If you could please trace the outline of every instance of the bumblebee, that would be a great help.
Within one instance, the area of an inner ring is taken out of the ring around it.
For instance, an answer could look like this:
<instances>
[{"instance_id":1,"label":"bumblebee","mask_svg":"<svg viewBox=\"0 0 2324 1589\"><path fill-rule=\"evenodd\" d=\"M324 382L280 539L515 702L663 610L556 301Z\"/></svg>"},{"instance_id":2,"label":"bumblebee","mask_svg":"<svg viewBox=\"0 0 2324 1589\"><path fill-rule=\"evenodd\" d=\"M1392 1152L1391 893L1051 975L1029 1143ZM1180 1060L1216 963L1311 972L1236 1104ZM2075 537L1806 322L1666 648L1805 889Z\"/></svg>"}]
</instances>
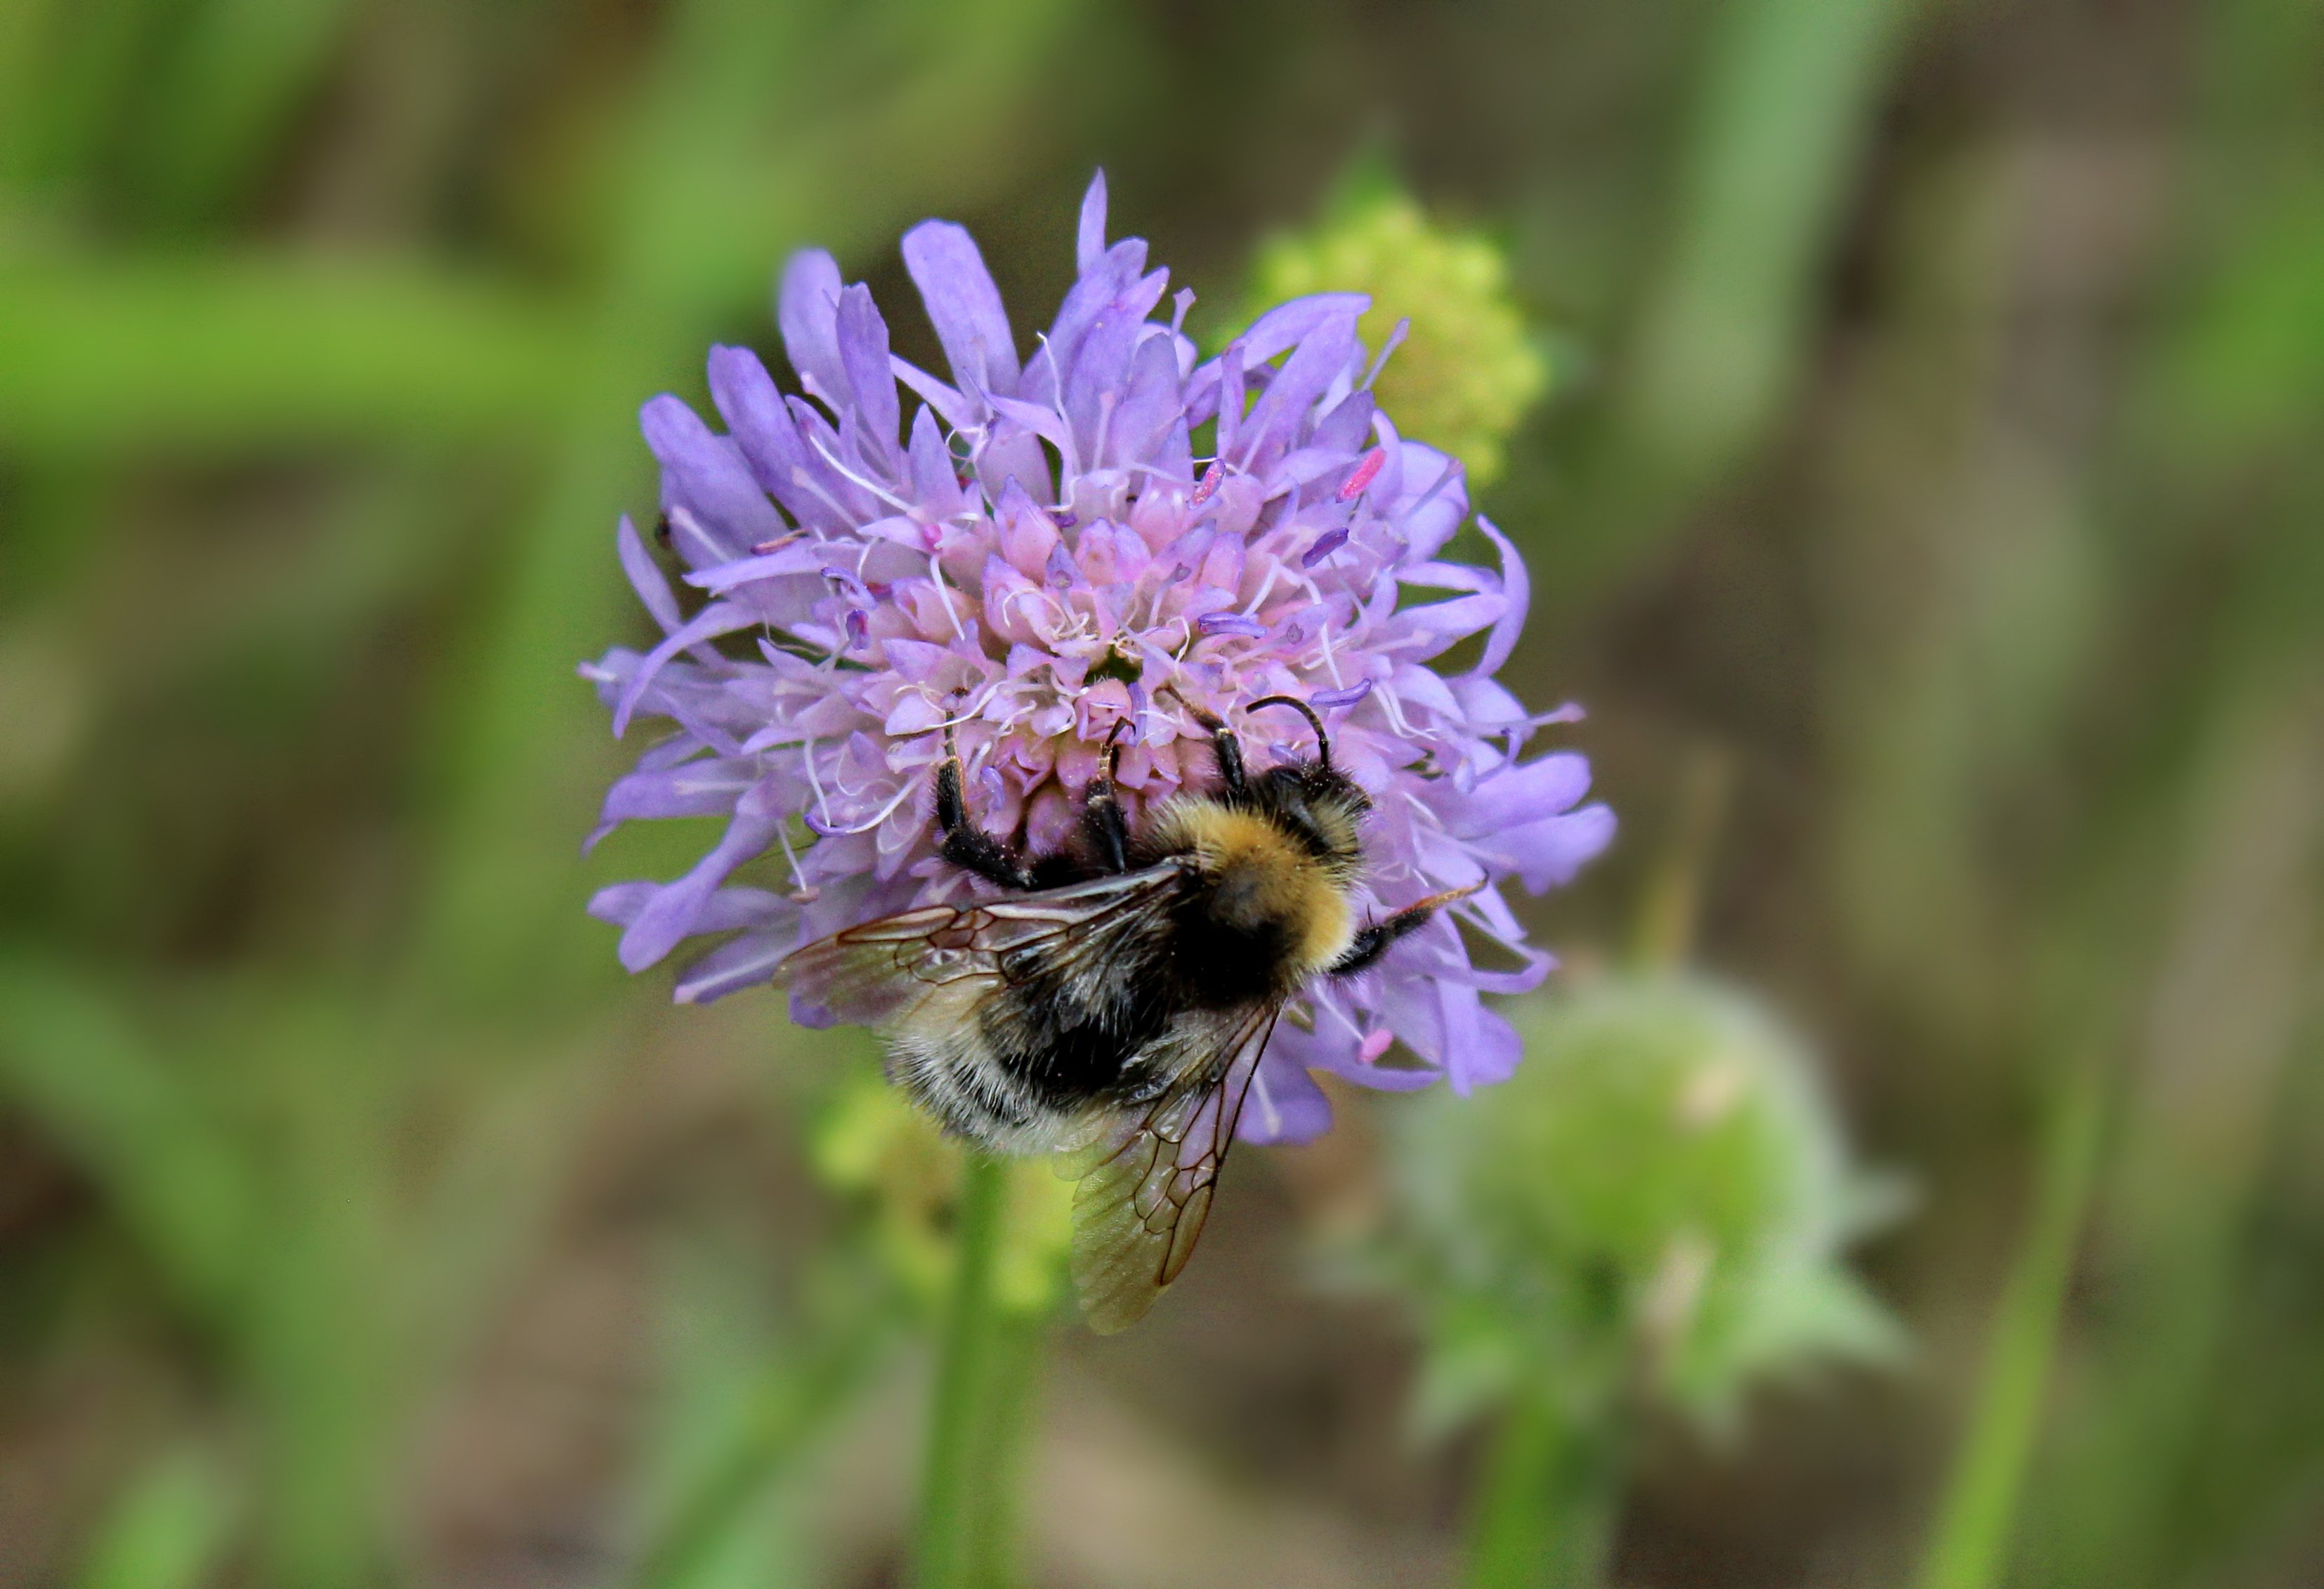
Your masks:
<instances>
[{"instance_id":1,"label":"bumblebee","mask_svg":"<svg viewBox=\"0 0 2324 1589\"><path fill-rule=\"evenodd\" d=\"M948 1131L997 1154L1059 1154L1061 1171L1076 1178L1072 1271L1091 1327L1107 1334L1133 1324L1184 1269L1198 1238L1254 1072L1284 1005L1316 977L1357 975L1444 906L1483 886L1448 891L1360 926L1351 896L1363 861L1359 828L1370 802L1333 760L1322 721L1303 700L1271 695L1250 705L1298 709L1315 733L1316 755L1250 775L1235 734L1216 716L1187 706L1213 742L1217 790L1172 797L1131 832L1116 794L1120 728L1110 741L1072 837L1055 854L1031 859L968 819L961 762L948 728L935 788L935 821L943 858L1002 891L965 905L931 905L851 928L794 953L774 975L836 1019L875 1027L889 1046L889 1076Z\"/></svg>"}]
</instances>

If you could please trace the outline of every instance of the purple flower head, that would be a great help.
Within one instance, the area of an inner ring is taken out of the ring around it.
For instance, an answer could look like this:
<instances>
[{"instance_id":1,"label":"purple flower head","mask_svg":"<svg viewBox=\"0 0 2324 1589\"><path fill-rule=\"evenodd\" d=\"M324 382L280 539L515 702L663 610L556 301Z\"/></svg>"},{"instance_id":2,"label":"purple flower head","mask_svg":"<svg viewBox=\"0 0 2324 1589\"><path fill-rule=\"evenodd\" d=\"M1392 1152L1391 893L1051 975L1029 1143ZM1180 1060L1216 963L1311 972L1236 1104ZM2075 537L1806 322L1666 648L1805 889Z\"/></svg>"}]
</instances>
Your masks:
<instances>
[{"instance_id":1,"label":"purple flower head","mask_svg":"<svg viewBox=\"0 0 2324 1589\"><path fill-rule=\"evenodd\" d=\"M792 260L778 297L781 335L807 395L786 396L750 351L714 348L707 374L724 435L668 394L644 406L641 428L662 468L662 513L690 596L680 598L629 521L617 531L621 562L664 637L646 653L618 648L587 667L621 734L641 715L670 725L608 794L600 834L628 818L723 815L725 835L681 878L608 887L591 910L623 928L622 963L641 971L696 935L731 935L680 973L675 996L702 1002L764 980L790 950L856 922L981 889L935 853L929 794L945 725L955 727L975 822L1044 852L1066 836L1109 734L1125 722L1120 783L1130 819L1183 788L1214 787L1212 751L1190 706L1234 723L1256 767L1309 752L1296 714L1240 710L1262 695L1296 695L1326 715L1335 760L1370 794L1363 908L1380 913L1437 891L1515 878L1535 892L1563 882L1608 843L1614 825L1575 752L1518 760L1530 732L1572 712L1532 716L1492 677L1513 648L1528 604L1524 564L1490 522L1474 518L1498 569L1439 558L1471 513L1459 463L1400 436L1372 400L1360 295L1322 294L1281 304L1207 363L1180 329L1192 294L1170 300L1139 238L1107 244L1102 174L1082 206L1077 281L1027 359L969 234L940 220L914 227L901 251L951 367L949 383L897 358L872 295L819 251ZM1310 1070L1396 1090L1444 1078L1458 1091L1507 1077L1518 1058L1517 1034L1479 995L1529 990L1550 968L1491 885L1403 941L1366 977L1315 988L1277 1029L1241 1122L1253 1140L1306 1140L1328 1128L1330 1109ZM737 867L765 855L772 888L729 882ZM1474 660L1452 672L1428 664L1472 638ZM1414 1062L1380 1063L1399 1039Z\"/></svg>"}]
</instances>

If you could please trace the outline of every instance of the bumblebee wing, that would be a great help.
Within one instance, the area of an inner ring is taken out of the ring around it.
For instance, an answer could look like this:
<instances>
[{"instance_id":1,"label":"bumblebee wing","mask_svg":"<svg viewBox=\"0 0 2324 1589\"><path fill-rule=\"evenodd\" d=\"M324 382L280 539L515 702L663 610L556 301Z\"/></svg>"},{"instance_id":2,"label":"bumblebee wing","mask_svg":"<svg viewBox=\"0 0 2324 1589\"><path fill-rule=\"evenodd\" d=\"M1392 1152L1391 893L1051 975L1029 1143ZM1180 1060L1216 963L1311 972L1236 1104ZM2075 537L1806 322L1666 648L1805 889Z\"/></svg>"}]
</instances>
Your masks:
<instances>
[{"instance_id":1,"label":"bumblebee wing","mask_svg":"<svg viewBox=\"0 0 2324 1589\"><path fill-rule=\"evenodd\" d=\"M847 928L795 952L775 968L774 980L829 1013L834 1021L886 1028L897 1021L933 988L979 978L996 986L1017 979L1078 946L1109 941L1172 899L1185 866L1175 859L1155 866L1054 889L958 905L929 905Z\"/></svg>"},{"instance_id":2,"label":"bumblebee wing","mask_svg":"<svg viewBox=\"0 0 2324 1589\"><path fill-rule=\"evenodd\" d=\"M1205 1223L1217 1175L1230 1148L1255 1070L1281 1009L1271 1003L1215 1012L1199 1012L1184 1015L1162 1042L1199 1049L1205 1064L1185 1066L1186 1080L1137 1113L1116 1119L1087 1146L1059 1157L1062 1172L1078 1178L1074 1204L1073 1274L1088 1324L1098 1334L1113 1334L1138 1321L1185 1268Z\"/></svg>"}]
</instances>

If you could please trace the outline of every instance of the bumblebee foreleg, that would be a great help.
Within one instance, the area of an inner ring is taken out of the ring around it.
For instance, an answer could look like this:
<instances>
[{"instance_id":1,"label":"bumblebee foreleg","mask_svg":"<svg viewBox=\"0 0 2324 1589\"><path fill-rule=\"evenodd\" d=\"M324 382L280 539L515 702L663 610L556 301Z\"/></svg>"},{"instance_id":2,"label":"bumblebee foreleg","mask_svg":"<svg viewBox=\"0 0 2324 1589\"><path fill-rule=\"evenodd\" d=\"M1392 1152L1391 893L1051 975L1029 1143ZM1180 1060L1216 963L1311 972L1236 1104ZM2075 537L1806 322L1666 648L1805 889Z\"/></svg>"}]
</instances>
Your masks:
<instances>
[{"instance_id":1,"label":"bumblebee foreleg","mask_svg":"<svg viewBox=\"0 0 2324 1589\"><path fill-rule=\"evenodd\" d=\"M1117 793L1120 754L1118 742L1128 722L1117 723L1105 745L1102 771L1090 781L1086 790L1084 826L1098 867L1105 873L1119 873L1128 870L1128 831Z\"/></svg>"},{"instance_id":2,"label":"bumblebee foreleg","mask_svg":"<svg viewBox=\"0 0 2324 1589\"><path fill-rule=\"evenodd\" d=\"M1189 701L1172 688L1171 693L1194 720L1212 738L1222 789L1228 797L1239 799L1246 794L1248 787L1245 765L1239 739L1220 716Z\"/></svg>"},{"instance_id":3,"label":"bumblebee foreleg","mask_svg":"<svg viewBox=\"0 0 2324 1589\"><path fill-rule=\"evenodd\" d=\"M1328 967L1329 974L1337 976L1351 975L1368 969L1379 961L1396 941L1424 926L1439 910L1483 889L1483 881L1462 888L1444 892L1415 902L1358 931L1345 954Z\"/></svg>"},{"instance_id":4,"label":"bumblebee foreleg","mask_svg":"<svg viewBox=\"0 0 2324 1589\"><path fill-rule=\"evenodd\" d=\"M1027 892L1038 885L1032 870L1011 846L984 832L969 820L964 805L962 768L951 727L945 727L945 757L937 772L936 800L936 821L941 836L938 852L950 863L1006 888Z\"/></svg>"}]
</instances>

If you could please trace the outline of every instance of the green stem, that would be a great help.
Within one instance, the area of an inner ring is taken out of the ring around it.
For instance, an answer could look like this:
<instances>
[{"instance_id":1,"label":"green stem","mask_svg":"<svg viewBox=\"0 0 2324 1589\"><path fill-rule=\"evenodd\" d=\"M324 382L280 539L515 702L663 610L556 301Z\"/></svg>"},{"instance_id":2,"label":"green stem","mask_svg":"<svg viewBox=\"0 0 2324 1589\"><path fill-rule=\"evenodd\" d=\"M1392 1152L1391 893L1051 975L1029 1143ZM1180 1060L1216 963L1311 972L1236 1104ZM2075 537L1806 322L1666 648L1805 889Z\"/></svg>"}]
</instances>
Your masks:
<instances>
[{"instance_id":1,"label":"green stem","mask_svg":"<svg viewBox=\"0 0 2324 1589\"><path fill-rule=\"evenodd\" d=\"M1472 1589L1592 1589L1605 1581L1621 1487L1618 1443L1606 1429L1587 1427L1544 1394L1531 1393L1512 1400L1489 1455L1472 1529L1469 1582Z\"/></svg>"},{"instance_id":2,"label":"green stem","mask_svg":"<svg viewBox=\"0 0 2324 1589\"><path fill-rule=\"evenodd\" d=\"M1932 1534L1919 1581L1922 1589L1988 1589L1999 1577L2049 1385L2070 1275L2093 1186L2103 1112L2103 1077L2098 1066L2084 1064L2061 1098L2043 1147L2039 1196L2030 1229L1996 1312L1992 1340L1977 1399Z\"/></svg>"},{"instance_id":3,"label":"green stem","mask_svg":"<svg viewBox=\"0 0 2324 1589\"><path fill-rule=\"evenodd\" d=\"M1038 1324L1004 1317L994 1295L993 1274L1006 1188L1006 1166L1000 1160L972 1152L964 1169L956 1232L957 1270L936 1370L924 1473L920 1523L911 1584L915 1589L988 1589L1005 1575L1010 1559L1016 1461L1020 1448Z\"/></svg>"}]
</instances>

